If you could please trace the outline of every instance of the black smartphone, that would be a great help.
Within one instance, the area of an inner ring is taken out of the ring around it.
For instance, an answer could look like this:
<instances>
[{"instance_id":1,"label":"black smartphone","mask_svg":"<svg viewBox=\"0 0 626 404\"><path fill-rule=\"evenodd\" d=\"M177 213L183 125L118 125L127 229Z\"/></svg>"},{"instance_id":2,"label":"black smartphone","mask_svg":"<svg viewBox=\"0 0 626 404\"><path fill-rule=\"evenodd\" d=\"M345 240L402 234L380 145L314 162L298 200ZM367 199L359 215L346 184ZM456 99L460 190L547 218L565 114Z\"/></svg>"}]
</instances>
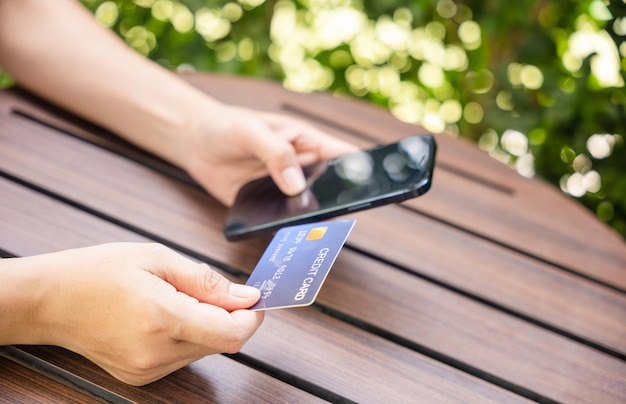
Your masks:
<instances>
[{"instance_id":1,"label":"black smartphone","mask_svg":"<svg viewBox=\"0 0 626 404\"><path fill-rule=\"evenodd\" d=\"M269 176L251 181L240 189L233 205L229 211L223 231L226 238L233 241L272 232L284 226L316 221L387 204L400 202L424 194L431 187L436 150L436 143L432 135L415 135L391 144L353 153L305 167L304 172L308 186L304 192L295 196L286 196L278 188Z\"/></svg>"}]
</instances>

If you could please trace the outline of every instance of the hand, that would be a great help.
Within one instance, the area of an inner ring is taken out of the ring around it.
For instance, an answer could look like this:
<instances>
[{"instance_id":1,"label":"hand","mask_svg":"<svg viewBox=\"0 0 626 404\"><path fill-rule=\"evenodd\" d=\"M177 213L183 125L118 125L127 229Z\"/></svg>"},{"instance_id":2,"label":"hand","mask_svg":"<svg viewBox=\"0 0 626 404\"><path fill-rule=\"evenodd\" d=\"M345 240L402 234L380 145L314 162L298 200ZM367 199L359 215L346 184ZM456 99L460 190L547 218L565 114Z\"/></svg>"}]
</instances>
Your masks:
<instances>
[{"instance_id":1,"label":"hand","mask_svg":"<svg viewBox=\"0 0 626 404\"><path fill-rule=\"evenodd\" d=\"M356 147L324 133L305 122L286 116L261 112L239 107L216 104L208 114L200 114L192 127L184 165L188 172L215 197L226 205L231 205L239 188L248 181L269 173L279 188L287 195L294 195L303 191L306 185L301 166L338 156L350 152L357 151Z\"/></svg>"},{"instance_id":2,"label":"hand","mask_svg":"<svg viewBox=\"0 0 626 404\"><path fill-rule=\"evenodd\" d=\"M28 339L7 343L29 343L58 345L79 353L92 361L120 380L133 385L147 384L207 355L221 352L236 353L262 323L263 313L244 310L260 298L259 290L247 286L234 284L204 264L198 264L158 244L115 243L31 257L1 261L26 266L3 270L22 271L37 267L36 279L41 288L22 292L41 297L31 316L21 316L27 324L12 324L14 335L21 326Z\"/></svg>"}]
</instances>

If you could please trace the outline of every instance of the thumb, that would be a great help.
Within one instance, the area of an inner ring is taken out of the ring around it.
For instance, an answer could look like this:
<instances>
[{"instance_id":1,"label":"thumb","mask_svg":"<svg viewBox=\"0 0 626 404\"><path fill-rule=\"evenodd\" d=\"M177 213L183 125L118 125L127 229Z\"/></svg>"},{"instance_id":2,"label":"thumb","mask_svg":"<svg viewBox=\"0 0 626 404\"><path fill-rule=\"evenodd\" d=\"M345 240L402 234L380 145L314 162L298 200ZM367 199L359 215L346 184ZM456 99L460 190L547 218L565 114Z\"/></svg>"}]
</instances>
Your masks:
<instances>
[{"instance_id":1,"label":"thumb","mask_svg":"<svg viewBox=\"0 0 626 404\"><path fill-rule=\"evenodd\" d=\"M199 264L199 269L190 280L191 289L187 292L182 290L180 291L198 299L199 301L220 307L230 312L235 310L248 308L258 301L260 297L260 291L254 287L241 284L234 283L215 271L205 264Z\"/></svg>"},{"instance_id":2,"label":"thumb","mask_svg":"<svg viewBox=\"0 0 626 404\"><path fill-rule=\"evenodd\" d=\"M262 122L250 120L246 122L240 133L243 139L243 143L249 148L249 152L253 154L263 162L270 175L280 190L287 195L295 195L304 191L306 184L305 177L298 161L296 150L286 137L278 135Z\"/></svg>"},{"instance_id":3,"label":"thumb","mask_svg":"<svg viewBox=\"0 0 626 404\"><path fill-rule=\"evenodd\" d=\"M201 302L217 306L229 311L248 308L258 301L260 297L260 291L254 287L233 283L204 263L198 263L175 253L170 259L162 264L156 274L173 286L176 290L196 299Z\"/></svg>"}]
</instances>

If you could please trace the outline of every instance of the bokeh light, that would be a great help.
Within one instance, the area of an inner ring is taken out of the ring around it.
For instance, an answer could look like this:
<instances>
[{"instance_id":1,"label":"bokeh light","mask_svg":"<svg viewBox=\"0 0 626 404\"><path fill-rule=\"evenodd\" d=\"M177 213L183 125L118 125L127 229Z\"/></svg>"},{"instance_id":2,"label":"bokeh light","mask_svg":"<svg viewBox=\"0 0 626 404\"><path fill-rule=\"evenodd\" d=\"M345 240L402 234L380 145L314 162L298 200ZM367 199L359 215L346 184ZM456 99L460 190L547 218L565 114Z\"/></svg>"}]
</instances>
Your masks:
<instances>
[{"instance_id":1,"label":"bokeh light","mask_svg":"<svg viewBox=\"0 0 626 404\"><path fill-rule=\"evenodd\" d=\"M469 102L465 105L464 112L464 117L467 122L474 124L480 123L484 116L484 112L483 108L480 103L471 101L473 102Z\"/></svg>"},{"instance_id":2,"label":"bokeh light","mask_svg":"<svg viewBox=\"0 0 626 404\"><path fill-rule=\"evenodd\" d=\"M481 44L481 29L479 25L475 21L469 20L464 22L459 26L458 33L459 37L463 43L464 47L469 50L477 49Z\"/></svg>"},{"instance_id":3,"label":"bokeh light","mask_svg":"<svg viewBox=\"0 0 626 404\"><path fill-rule=\"evenodd\" d=\"M213 42L228 35L231 29L231 25L229 20L223 17L221 9L200 8L196 13L195 18L195 30L208 42Z\"/></svg>"},{"instance_id":4,"label":"bokeh light","mask_svg":"<svg viewBox=\"0 0 626 404\"><path fill-rule=\"evenodd\" d=\"M501 138L501 142L504 149L514 156L522 156L526 154L528 150L528 140L526 136L522 133L515 130L509 129L504 132Z\"/></svg>"},{"instance_id":5,"label":"bokeh light","mask_svg":"<svg viewBox=\"0 0 626 404\"><path fill-rule=\"evenodd\" d=\"M523 86L529 89L538 89L542 86L543 82L543 75L540 69L535 66L531 65L523 65L520 70L520 81Z\"/></svg>"},{"instance_id":6,"label":"bokeh light","mask_svg":"<svg viewBox=\"0 0 626 404\"><path fill-rule=\"evenodd\" d=\"M225 4L222 8L222 16L232 23L238 21L243 15L243 11L240 5L232 2Z\"/></svg>"},{"instance_id":7,"label":"bokeh light","mask_svg":"<svg viewBox=\"0 0 626 404\"><path fill-rule=\"evenodd\" d=\"M143 26L134 26L128 30L125 34L125 38L129 45L139 53L144 55L148 55L152 49L156 46L156 39L153 33L149 31Z\"/></svg>"},{"instance_id":8,"label":"bokeh light","mask_svg":"<svg viewBox=\"0 0 626 404\"><path fill-rule=\"evenodd\" d=\"M357 0L226 0L220 3L183 0L82 0L93 12L101 25L113 28L134 50L178 71L221 71L279 79L291 91L326 91L366 98L390 110L397 118L439 132L473 138L482 150L527 177L539 174L587 204L603 220L622 223L620 231L626 235L626 194L618 190L626 185L617 172L623 171L625 126L622 107L626 104L626 16L620 14L624 1L586 0L576 1L472 3L472 7L455 0L376 2ZM0 71L0 85L11 82Z\"/></svg>"},{"instance_id":9,"label":"bokeh light","mask_svg":"<svg viewBox=\"0 0 626 404\"><path fill-rule=\"evenodd\" d=\"M602 30L598 31L589 23L581 20L580 24L581 28L569 37L567 50L563 53L563 65L572 72L576 72L580 69L585 58L591 57L591 63L592 73L602 87L624 87L624 81L620 73L621 69L618 50L615 44L606 31Z\"/></svg>"},{"instance_id":10,"label":"bokeh light","mask_svg":"<svg viewBox=\"0 0 626 404\"><path fill-rule=\"evenodd\" d=\"M111 1L106 1L99 6L94 13L97 20L101 25L108 27L112 27L116 22L118 18L119 14L117 5Z\"/></svg>"}]
</instances>

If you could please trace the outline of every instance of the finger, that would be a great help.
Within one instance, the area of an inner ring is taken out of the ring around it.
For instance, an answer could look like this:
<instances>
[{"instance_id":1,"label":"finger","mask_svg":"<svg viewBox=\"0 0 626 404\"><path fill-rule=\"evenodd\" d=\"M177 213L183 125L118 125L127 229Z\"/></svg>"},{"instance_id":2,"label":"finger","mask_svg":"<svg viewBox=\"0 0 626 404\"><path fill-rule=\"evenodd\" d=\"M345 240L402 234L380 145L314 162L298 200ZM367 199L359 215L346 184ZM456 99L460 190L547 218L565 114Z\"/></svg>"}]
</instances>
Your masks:
<instances>
[{"instance_id":1,"label":"finger","mask_svg":"<svg viewBox=\"0 0 626 404\"><path fill-rule=\"evenodd\" d=\"M279 131L289 130L291 132L287 136L292 135L289 139L294 145L298 154L309 152L315 154L316 161L331 158L360 150L357 146L341 139L321 130L317 127L306 122L293 118L287 116L270 113L258 113L274 128Z\"/></svg>"},{"instance_id":2,"label":"finger","mask_svg":"<svg viewBox=\"0 0 626 404\"><path fill-rule=\"evenodd\" d=\"M171 322L171 338L206 347L208 351L199 351L193 350L188 354L193 355L223 352L234 353L239 351L243 345L259 327L264 317L263 311L238 310L229 312L219 307L195 301L184 294L173 308Z\"/></svg>"},{"instance_id":3,"label":"finger","mask_svg":"<svg viewBox=\"0 0 626 404\"><path fill-rule=\"evenodd\" d=\"M233 283L220 274L210 268L207 264L195 262L171 250L167 249L159 252L155 268L152 272L173 286L177 290L199 301L220 307L228 311L251 307L260 297L260 293L257 288Z\"/></svg>"},{"instance_id":4,"label":"finger","mask_svg":"<svg viewBox=\"0 0 626 404\"><path fill-rule=\"evenodd\" d=\"M340 156L349 153L359 151L356 145L346 142L338 138L331 136L308 125L305 125L301 128L294 128L291 130L298 130L297 135L293 138L292 143L301 161L305 158L311 159L315 162Z\"/></svg>"},{"instance_id":5,"label":"finger","mask_svg":"<svg viewBox=\"0 0 626 404\"><path fill-rule=\"evenodd\" d=\"M271 177L282 192L288 195L294 195L303 191L306 186L304 175L300 166L295 148L284 136L278 136L266 125L262 121L252 120L239 123L235 133L241 138L241 145L263 162Z\"/></svg>"},{"instance_id":6,"label":"finger","mask_svg":"<svg viewBox=\"0 0 626 404\"><path fill-rule=\"evenodd\" d=\"M238 352L262 322L263 316L262 312L252 312L244 309L230 314L223 309L201 303L179 292L180 300L176 303L169 306L170 310L167 318L169 343L160 345L158 353L150 349L139 350L122 366L111 364L99 364L115 377L127 383L134 385L144 385L159 379L166 375L208 355L225 352L230 353Z\"/></svg>"},{"instance_id":7,"label":"finger","mask_svg":"<svg viewBox=\"0 0 626 404\"><path fill-rule=\"evenodd\" d=\"M357 152L359 149L356 145L349 143L337 138L326 135L324 135L321 141L318 149L318 153L319 159L327 159L337 157L345 154Z\"/></svg>"}]
</instances>

